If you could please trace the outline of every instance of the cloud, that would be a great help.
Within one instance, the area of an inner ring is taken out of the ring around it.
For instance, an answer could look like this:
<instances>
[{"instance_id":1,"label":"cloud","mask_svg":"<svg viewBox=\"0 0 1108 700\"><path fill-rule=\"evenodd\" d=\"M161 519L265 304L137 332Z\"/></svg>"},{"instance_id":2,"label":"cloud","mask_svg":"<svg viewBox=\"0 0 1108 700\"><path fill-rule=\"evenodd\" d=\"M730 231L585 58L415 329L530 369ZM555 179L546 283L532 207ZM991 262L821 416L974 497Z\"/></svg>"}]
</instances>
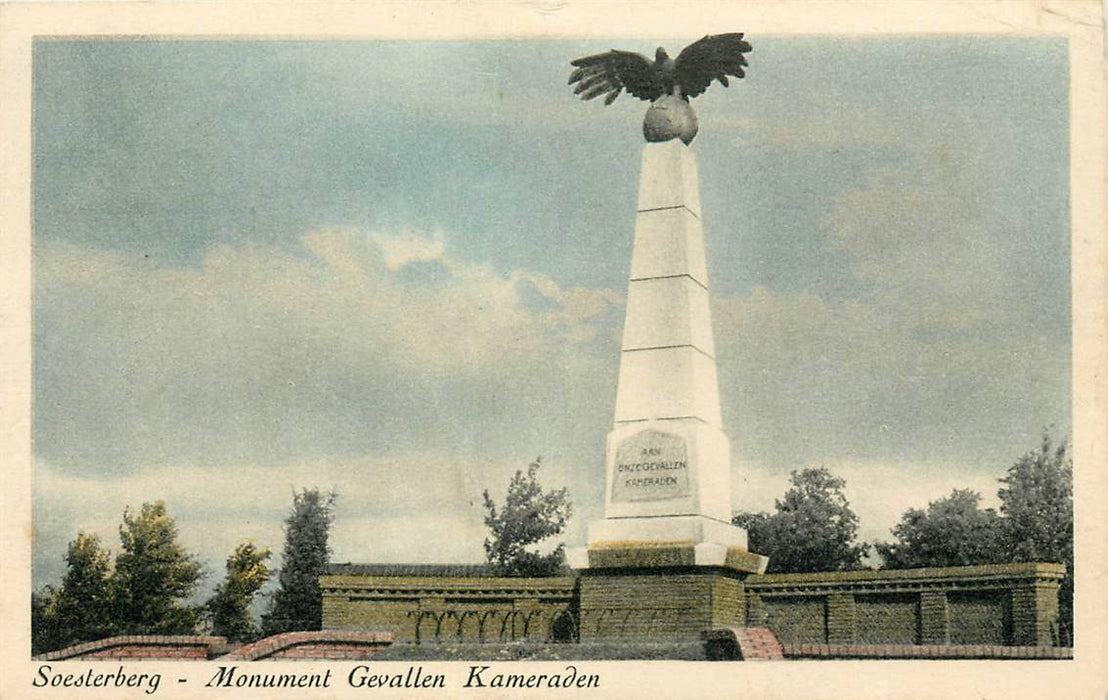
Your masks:
<instances>
[{"instance_id":1,"label":"cloud","mask_svg":"<svg viewBox=\"0 0 1108 700\"><path fill-rule=\"evenodd\" d=\"M177 518L183 543L202 557L217 579L228 551L244 536L279 550L282 524L294 487L335 485L342 495L333 543L336 561L481 561L484 532L479 493L506 485L510 473L538 455L546 455L545 483L569 486L583 537L584 523L596 513L600 490L587 487L611 417L622 297L606 289L564 288L545 275L526 271L503 273L449 256L445 235L322 230L306 235L295 250L269 245L213 247L198 267L169 267L146 258L58 243L39 243L35 251L35 579L39 583L59 578L65 545L80 530L95 532L113 547L124 507L164 498ZM437 267L433 281L409 274L427 264ZM613 376L611 392L595 390L596 376Z\"/></svg>"},{"instance_id":2,"label":"cloud","mask_svg":"<svg viewBox=\"0 0 1108 700\"><path fill-rule=\"evenodd\" d=\"M478 497L538 454L555 455L545 483L569 486L577 509L566 541L580 544L588 521L600 515L603 437L610 425L623 298L608 289L564 288L548 276L525 270L503 273L450 256L447 238L404 230L395 235L331 229L309 233L295 251L272 246L215 246L195 269L159 266L144 258L52 243L36 247L36 582L58 577L65 544L79 530L98 532L112 545L123 507L164 497L179 520L183 542L218 572L227 553L244 536L278 549L281 522L295 487L335 485L343 495L334 532L335 561L479 561L484 534ZM738 463L733 491L737 507L768 511L787 486L788 470L823 464L845 478L866 539L884 538L901 513L964 486L995 494L994 479L1065 409L1069 370L1065 342L1027 335L1017 319L979 313L971 298L948 314L918 314L912 294L898 293L898 277L860 262L871 241L849 256L875 285L872 293L832 301L810 292L778 293L764 287L713 301L726 424ZM845 250L866 232L849 228L848 209L830 214ZM879 179L856 192L858 217L866 216L865 198L883 193ZM410 276L424 266L435 266L433 278ZM389 250L405 252L388 265Z\"/></svg>"},{"instance_id":3,"label":"cloud","mask_svg":"<svg viewBox=\"0 0 1108 700\"><path fill-rule=\"evenodd\" d=\"M956 488L971 488L982 495L981 508L999 508L997 480L1004 474L1004 466L991 473L969 470L963 463L890 461L886 462L830 460L812 466L825 466L835 475L845 480L844 493L852 509L859 517L858 540L868 542L892 539L891 530L908 508L926 508L929 503L947 496ZM773 513L775 500L781 498L789 487L789 473L769 464L744 461L737 465L741 476L732 483L733 502L736 510Z\"/></svg>"},{"instance_id":4,"label":"cloud","mask_svg":"<svg viewBox=\"0 0 1108 700\"><path fill-rule=\"evenodd\" d=\"M151 462L283 462L308 456L408 451L418 445L472 447L489 441L481 433L493 424L512 434L533 434L519 424L550 408L550 393L573 394L576 386L615 361L620 297L606 290L564 289L544 275L522 271L505 274L448 256L433 239L406 232L393 236L345 230L319 230L304 237L300 249L287 250L274 246L214 246L196 268L160 267L142 256L108 253L67 244L43 243L35 247L36 454L63 468L90 473L133 471ZM540 291L551 304L542 310L529 310L520 300L522 288ZM429 263L441 267L433 284L410 276L410 270ZM546 397L536 394L545 367L559 367L554 383L545 382ZM576 429L575 418L553 423L561 429Z\"/></svg>"},{"instance_id":5,"label":"cloud","mask_svg":"<svg viewBox=\"0 0 1108 700\"><path fill-rule=\"evenodd\" d=\"M372 240L379 248L383 254L385 266L389 272L393 272L413 261L420 262L443 260L445 249L442 230L436 231L431 237L426 237L411 229L406 229L398 235L373 234Z\"/></svg>"},{"instance_id":6,"label":"cloud","mask_svg":"<svg viewBox=\"0 0 1108 700\"><path fill-rule=\"evenodd\" d=\"M567 58L609 46L551 42L412 43L47 42L36 47L37 155L34 336L37 568L82 527L113 536L123 506L166 497L187 541L217 567L241 535L275 546L292 487L321 480L345 493L334 534L337 560L470 561L480 554L480 515L462 494L496 482L540 453L564 471L548 483L570 486L578 532L599 509L604 438L612 420L631 208L614 217L613 201L633 202L636 129L644 105L625 97L609 108L577 102L564 88ZM725 423L740 467L734 493L740 506L767 510L786 487L788 470L823 464L844 476L868 537L883 536L901 512L965 485L982 489L1055 422L1065 429L1069 412L1067 48L1062 40L763 38L749 79L697 102L705 132L697 139L713 258L713 310ZM318 227L320 222L356 222L365 228ZM107 59L122 71L90 70ZM441 80L444 64L460 79Z\"/></svg>"},{"instance_id":7,"label":"cloud","mask_svg":"<svg viewBox=\"0 0 1108 700\"><path fill-rule=\"evenodd\" d=\"M965 470L1002 467L1034 445L1042 428L1055 423L1065 430L1069 416L1069 343L1021 326L1009 327L987 318L966 326L974 311L969 300L941 316L919 315L908 299L876 294L858 299L828 302L813 294L776 294L760 287L746 297L717 300L714 304L716 328L735 329L716 340L726 420L738 453L749 459L775 462L781 470L805 466L812 461L862 459L920 462L962 460Z\"/></svg>"},{"instance_id":8,"label":"cloud","mask_svg":"<svg viewBox=\"0 0 1108 700\"><path fill-rule=\"evenodd\" d=\"M871 460L962 463L966 470L1000 469L1035 444L1042 428L1053 425L1067 431L1070 418L1069 232L1059 202L1065 202L1063 171L1041 143L1030 143L1018 157L988 140L960 142L945 133L958 114L947 114L939 122L905 138L895 164L873 157L857 174L855 182L837 189L812 233L824 258L838 262L833 273L850 281L827 293L816 284L791 290L759 284L742 293L716 298L713 304L725 412L744 458L777 462L782 472L821 460ZM1038 170L1030 173L1020 162L1040 157Z\"/></svg>"},{"instance_id":9,"label":"cloud","mask_svg":"<svg viewBox=\"0 0 1108 700\"><path fill-rule=\"evenodd\" d=\"M37 462L34 476L36 585L58 580L64 571L63 558L67 543L80 531L100 535L105 546L119 553L118 529L125 508L138 509L143 503L163 499L178 525L180 542L204 561L210 572L206 585L209 589L223 576L222 564L237 543L247 538L274 551L273 567L279 567L284 537L281 525L291 506L293 492L302 488L334 489L339 493L330 540L334 561L431 562L477 563L483 560L484 518L481 493L487 487L498 502L512 473L524 465L428 453L414 453L392 457L368 457L346 461L309 461L278 465L230 465L221 469L186 464L152 465L132 474L114 477L74 475L44 461ZM552 487L564 483L571 475L563 464L546 463L539 478Z\"/></svg>"}]
</instances>

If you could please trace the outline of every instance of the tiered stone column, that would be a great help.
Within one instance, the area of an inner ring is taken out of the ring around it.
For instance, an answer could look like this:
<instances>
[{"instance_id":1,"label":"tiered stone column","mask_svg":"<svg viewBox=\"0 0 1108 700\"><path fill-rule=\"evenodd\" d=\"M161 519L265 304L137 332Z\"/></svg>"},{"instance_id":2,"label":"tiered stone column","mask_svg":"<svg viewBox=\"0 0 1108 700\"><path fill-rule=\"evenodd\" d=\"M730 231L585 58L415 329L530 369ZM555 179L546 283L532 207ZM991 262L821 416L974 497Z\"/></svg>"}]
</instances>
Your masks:
<instances>
[{"instance_id":1,"label":"tiered stone column","mask_svg":"<svg viewBox=\"0 0 1108 700\"><path fill-rule=\"evenodd\" d=\"M607 439L605 519L589 524L589 551L632 544L692 546L695 565L723 565L737 558L751 571L762 572L767 559L748 554L745 530L731 525L730 444L722 428L696 161L693 151L678 141L644 145L634 241L613 429ZM584 553L578 551L572 563L580 569L590 565Z\"/></svg>"},{"instance_id":2,"label":"tiered stone column","mask_svg":"<svg viewBox=\"0 0 1108 700\"><path fill-rule=\"evenodd\" d=\"M747 573L763 573L768 558L748 552L745 530L731 525L730 446L722 427L696 160L692 150L678 141L644 145L614 422L606 449L605 518L589 524L588 547L569 551L570 566L582 570L582 636L646 636L659 617L642 607L650 581L640 580L633 586L627 576L665 576L681 571L690 577L679 617L688 619L690 631L734 617L742 621L741 605L723 612L711 603L711 592L729 591ZM669 591L658 578L658 595L645 608L664 609ZM604 626L600 620L633 620L643 616L642 624L624 622L619 629ZM631 587L638 591L639 599L620 602ZM598 619L595 634L589 634L589 617ZM720 576L731 579L731 583L710 579ZM741 587L731 597L742 600Z\"/></svg>"}]
</instances>

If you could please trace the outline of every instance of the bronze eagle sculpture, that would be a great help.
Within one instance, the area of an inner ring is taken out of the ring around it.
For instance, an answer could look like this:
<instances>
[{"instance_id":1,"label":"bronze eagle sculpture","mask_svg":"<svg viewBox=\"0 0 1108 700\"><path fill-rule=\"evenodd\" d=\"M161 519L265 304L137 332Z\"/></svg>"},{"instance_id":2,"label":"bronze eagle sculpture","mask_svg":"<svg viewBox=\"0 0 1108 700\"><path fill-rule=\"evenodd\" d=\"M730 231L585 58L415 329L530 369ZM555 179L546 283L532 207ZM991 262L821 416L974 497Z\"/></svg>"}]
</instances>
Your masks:
<instances>
[{"instance_id":1,"label":"bronze eagle sculpture","mask_svg":"<svg viewBox=\"0 0 1108 700\"><path fill-rule=\"evenodd\" d=\"M688 102L705 91L715 79L725 87L729 86L729 76L744 78L747 64L745 54L753 49L741 32L715 35L708 35L684 48L674 60L662 47L657 48L653 62L638 53L613 49L608 52L575 59L571 63L574 69L569 78L569 85L576 83L573 93L588 101L605 94L604 105L610 105L625 90L634 97L652 102L643 124L644 135L648 141L664 141L680 137L687 145L695 137L698 127L695 114Z\"/></svg>"}]
</instances>

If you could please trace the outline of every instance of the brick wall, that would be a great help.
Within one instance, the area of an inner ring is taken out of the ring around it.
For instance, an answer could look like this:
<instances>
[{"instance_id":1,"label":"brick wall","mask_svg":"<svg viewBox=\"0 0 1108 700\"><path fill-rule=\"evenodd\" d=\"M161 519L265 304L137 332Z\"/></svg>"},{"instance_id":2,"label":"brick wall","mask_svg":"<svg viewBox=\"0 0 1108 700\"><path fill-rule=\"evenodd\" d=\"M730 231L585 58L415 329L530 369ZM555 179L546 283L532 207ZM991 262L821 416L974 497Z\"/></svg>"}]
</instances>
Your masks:
<instances>
[{"instance_id":1,"label":"brick wall","mask_svg":"<svg viewBox=\"0 0 1108 700\"><path fill-rule=\"evenodd\" d=\"M275 635L241 647L223 658L228 661L235 660L247 661L303 659L330 660L359 660L368 659L395 641L395 635L390 632L362 632L342 630L316 630L291 632Z\"/></svg>"},{"instance_id":2,"label":"brick wall","mask_svg":"<svg viewBox=\"0 0 1108 700\"><path fill-rule=\"evenodd\" d=\"M748 626L769 626L785 644L868 645L928 644L1049 646L1056 642L1057 596L1065 566L1057 564L1024 563L985 566L749 576L745 581Z\"/></svg>"},{"instance_id":3,"label":"brick wall","mask_svg":"<svg viewBox=\"0 0 1108 700\"><path fill-rule=\"evenodd\" d=\"M1039 646L967 645L920 645L898 644L868 645L843 645L786 643L782 645L784 658L808 659L1073 659L1072 648Z\"/></svg>"},{"instance_id":4,"label":"brick wall","mask_svg":"<svg viewBox=\"0 0 1108 700\"><path fill-rule=\"evenodd\" d=\"M57 660L78 659L101 660L186 659L210 659L225 653L228 648L227 641L224 637L189 635L128 635L110 637L69 647L35 657L38 660Z\"/></svg>"},{"instance_id":5,"label":"brick wall","mask_svg":"<svg viewBox=\"0 0 1108 700\"><path fill-rule=\"evenodd\" d=\"M355 660L366 659L393 643L396 637L390 632L370 632L320 630L283 633L232 649L224 637L183 635L140 635L111 637L70 647L38 656L35 660L185 660L207 660L219 657L228 660L252 661L257 660L300 659Z\"/></svg>"},{"instance_id":6,"label":"brick wall","mask_svg":"<svg viewBox=\"0 0 1108 700\"><path fill-rule=\"evenodd\" d=\"M922 645L941 645L950 644L951 627L950 608L946 593L942 591L921 591L919 595L919 640Z\"/></svg>"},{"instance_id":7,"label":"brick wall","mask_svg":"<svg viewBox=\"0 0 1108 700\"><path fill-rule=\"evenodd\" d=\"M801 596L782 599L772 597L766 598L759 597L760 603L756 608L763 613L756 617L748 615L747 625L752 626L765 625L773 629L780 638L800 642L820 643L827 641L826 614L826 603L823 598L815 596ZM755 605L748 605L748 611L755 609Z\"/></svg>"},{"instance_id":8,"label":"brick wall","mask_svg":"<svg viewBox=\"0 0 1108 700\"><path fill-rule=\"evenodd\" d=\"M951 644L959 645L976 644L1003 644L1016 642L1012 639L1011 596L1016 592L996 591L955 591L947 594L948 603L950 610L950 636Z\"/></svg>"},{"instance_id":9,"label":"brick wall","mask_svg":"<svg viewBox=\"0 0 1108 700\"><path fill-rule=\"evenodd\" d=\"M712 627L741 624L746 618L746 601L745 590L741 578L729 576L714 576L711 583L711 595L712 603L710 611L710 623Z\"/></svg>"},{"instance_id":10,"label":"brick wall","mask_svg":"<svg viewBox=\"0 0 1108 700\"><path fill-rule=\"evenodd\" d=\"M440 642L571 641L578 637L577 582L576 577L512 578L492 576L484 566L392 565L362 565L340 564L330 566L320 580L323 608L323 628L329 630L389 630L402 642Z\"/></svg>"},{"instance_id":11,"label":"brick wall","mask_svg":"<svg viewBox=\"0 0 1108 700\"><path fill-rule=\"evenodd\" d=\"M653 548L649 555L669 563L635 567L618 558L632 556L623 550L598 555L614 557L605 567L584 569L578 577L497 578L483 567L335 565L321 578L325 629L380 629L393 631L400 642L591 641L609 639L696 640L703 630L726 627L767 627L787 644L899 646L904 645L964 645L1051 646L1056 628L1058 587L1065 570L1062 565L1034 563L924 569L751 575L716 567L690 566L685 550Z\"/></svg>"},{"instance_id":12,"label":"brick wall","mask_svg":"<svg viewBox=\"0 0 1108 700\"><path fill-rule=\"evenodd\" d=\"M713 593L721 593L719 603L737 615L742 606L735 600L736 590L729 588L720 576L711 573L680 570L664 574L620 572L598 574L589 570L580 578L581 640L592 640L622 638L651 639L698 639L702 631L717 624L735 624L742 621L723 619L725 611L714 609Z\"/></svg>"},{"instance_id":13,"label":"brick wall","mask_svg":"<svg viewBox=\"0 0 1108 700\"><path fill-rule=\"evenodd\" d=\"M1036 582L1032 585L1022 587L1012 592L1010 616L1016 644L1037 644L1048 643L1057 636L1058 600L1057 586Z\"/></svg>"},{"instance_id":14,"label":"brick wall","mask_svg":"<svg viewBox=\"0 0 1108 700\"><path fill-rule=\"evenodd\" d=\"M858 644L920 644L920 621L919 616L920 596L911 594L863 595L854 595L856 611L854 642Z\"/></svg>"},{"instance_id":15,"label":"brick wall","mask_svg":"<svg viewBox=\"0 0 1108 700\"><path fill-rule=\"evenodd\" d=\"M741 660L746 661L779 660L784 658L783 648L771 629L748 627L744 628L724 627L702 632L702 638L705 643L705 655L708 660Z\"/></svg>"},{"instance_id":16,"label":"brick wall","mask_svg":"<svg viewBox=\"0 0 1108 700\"><path fill-rule=\"evenodd\" d=\"M850 592L833 592L828 594L824 602L826 618L826 633L827 641L832 644L853 644L855 641L858 618L854 595Z\"/></svg>"}]
</instances>

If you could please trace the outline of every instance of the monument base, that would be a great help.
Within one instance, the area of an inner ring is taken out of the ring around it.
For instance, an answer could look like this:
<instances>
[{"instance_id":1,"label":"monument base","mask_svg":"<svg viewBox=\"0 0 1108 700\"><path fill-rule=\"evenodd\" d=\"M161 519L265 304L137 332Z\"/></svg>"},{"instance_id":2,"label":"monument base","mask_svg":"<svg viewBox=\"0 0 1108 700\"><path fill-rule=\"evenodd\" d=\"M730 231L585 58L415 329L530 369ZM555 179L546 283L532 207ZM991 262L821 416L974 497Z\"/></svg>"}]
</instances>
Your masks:
<instances>
[{"instance_id":1,"label":"monument base","mask_svg":"<svg viewBox=\"0 0 1108 700\"><path fill-rule=\"evenodd\" d=\"M700 515L676 515L652 517L606 518L589 524L589 546L566 550L567 564L579 570L580 640L587 641L614 639L647 641L698 640L704 630L720 627L743 627L746 623L744 580L750 575L764 573L769 558L747 551L747 534L742 528Z\"/></svg>"},{"instance_id":2,"label":"monument base","mask_svg":"<svg viewBox=\"0 0 1108 700\"><path fill-rule=\"evenodd\" d=\"M748 574L736 568L686 565L694 559L693 546L658 546L644 547L614 547L589 550L592 567L581 572L579 581L580 621L579 634L581 642L613 639L643 641L697 640L705 630L721 627L743 627L746 622L746 610L744 580Z\"/></svg>"},{"instance_id":3,"label":"monument base","mask_svg":"<svg viewBox=\"0 0 1108 700\"><path fill-rule=\"evenodd\" d=\"M745 573L762 574L766 568L769 558L747 551L747 531L731 524L700 515L673 515L656 517L607 518L589 523L588 547L568 549L566 555L569 566L574 569L619 567L698 566L722 567Z\"/></svg>"}]
</instances>

